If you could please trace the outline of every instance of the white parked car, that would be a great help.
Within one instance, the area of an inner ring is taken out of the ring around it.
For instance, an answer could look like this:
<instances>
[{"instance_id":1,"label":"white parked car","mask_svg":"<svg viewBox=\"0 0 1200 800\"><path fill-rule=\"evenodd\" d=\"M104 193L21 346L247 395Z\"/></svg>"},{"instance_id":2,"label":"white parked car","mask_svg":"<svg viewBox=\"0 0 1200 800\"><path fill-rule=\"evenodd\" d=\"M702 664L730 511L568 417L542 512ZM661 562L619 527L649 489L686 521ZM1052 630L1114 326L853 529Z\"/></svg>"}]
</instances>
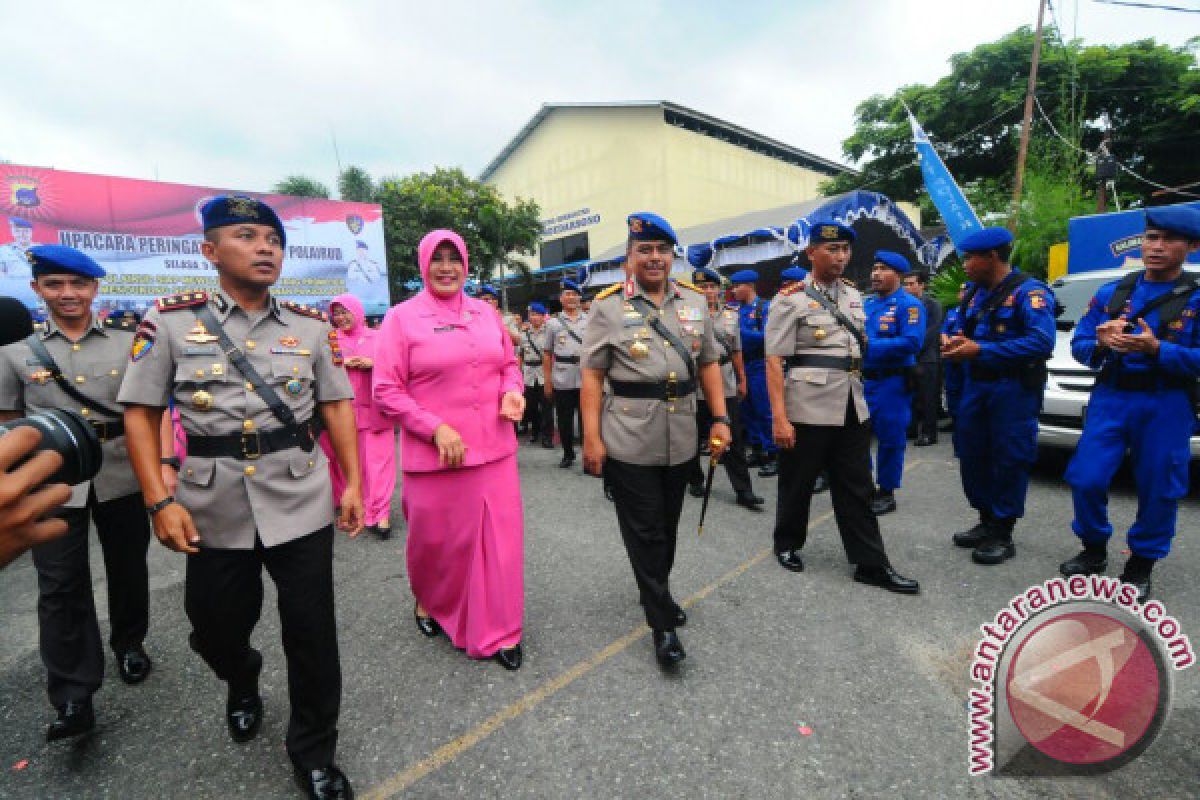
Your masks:
<instances>
[{"instance_id":1,"label":"white parked car","mask_svg":"<svg viewBox=\"0 0 1200 800\"><path fill-rule=\"evenodd\" d=\"M1038 418L1038 445L1042 447L1073 450L1081 434L1091 390L1095 380L1096 371L1084 366L1074 359L1071 353L1071 339L1075 325L1087 310L1088 303L1100 287L1126 274L1130 270L1118 268L1069 275L1055 281L1051 286L1058 301L1065 309L1057 320L1057 332L1054 352L1047 365L1049 374L1044 394L1043 406ZM1200 437L1193 436L1191 440L1192 459L1200 458Z\"/></svg>"}]
</instances>

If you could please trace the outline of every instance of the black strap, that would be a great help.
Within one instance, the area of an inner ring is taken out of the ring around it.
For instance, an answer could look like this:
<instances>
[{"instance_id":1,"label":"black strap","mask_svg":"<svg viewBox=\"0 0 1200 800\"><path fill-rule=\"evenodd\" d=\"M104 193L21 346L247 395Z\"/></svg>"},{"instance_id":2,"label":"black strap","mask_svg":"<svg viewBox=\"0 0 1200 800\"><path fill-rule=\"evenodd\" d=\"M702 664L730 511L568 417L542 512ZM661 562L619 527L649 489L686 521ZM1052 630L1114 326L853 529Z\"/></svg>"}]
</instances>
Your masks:
<instances>
[{"instance_id":1,"label":"black strap","mask_svg":"<svg viewBox=\"0 0 1200 800\"><path fill-rule=\"evenodd\" d=\"M1134 271L1123 276L1105 308L1106 313L1110 319L1115 318L1128 300L1137 284L1139 278L1143 275L1145 271Z\"/></svg>"},{"instance_id":2,"label":"black strap","mask_svg":"<svg viewBox=\"0 0 1200 800\"><path fill-rule=\"evenodd\" d=\"M535 342L530 330L526 330L525 333L528 344L532 347L540 362L543 357L542 351Z\"/></svg>"},{"instance_id":3,"label":"black strap","mask_svg":"<svg viewBox=\"0 0 1200 800\"><path fill-rule=\"evenodd\" d=\"M36 332L27 337L26 342L43 368L48 370L59 388L70 397L84 406L95 409L107 415L123 418L123 410L118 410L90 398L79 391L67 380L39 336Z\"/></svg>"},{"instance_id":4,"label":"black strap","mask_svg":"<svg viewBox=\"0 0 1200 800\"><path fill-rule=\"evenodd\" d=\"M1159 335L1172 322L1179 318L1190 297L1200 286L1195 277L1184 271L1176 280L1172 289L1151 300L1128 318L1129 323L1134 325L1155 309L1162 307L1159 317L1159 327L1155 334ZM1139 278L1143 275L1145 271L1132 273L1123 277L1105 309L1110 319L1116 318L1131 295Z\"/></svg>"},{"instance_id":5,"label":"black strap","mask_svg":"<svg viewBox=\"0 0 1200 800\"><path fill-rule=\"evenodd\" d=\"M643 296L633 296L629 302L652 329L666 340L683 360L687 367L689 379L694 381L696 376L696 370L694 362L688 349L678 337L664 325L659 314Z\"/></svg>"},{"instance_id":6,"label":"black strap","mask_svg":"<svg viewBox=\"0 0 1200 800\"><path fill-rule=\"evenodd\" d=\"M613 380L609 379L609 385L614 396L636 399L654 399L670 401L692 394L696 389L695 380L677 381L638 382Z\"/></svg>"},{"instance_id":7,"label":"black strap","mask_svg":"<svg viewBox=\"0 0 1200 800\"><path fill-rule=\"evenodd\" d=\"M817 302L829 313L833 315L839 324L853 336L860 348L860 353L864 358L867 352L868 344L865 333L854 325L827 296L816 290L812 283L808 282L805 286L805 294Z\"/></svg>"},{"instance_id":8,"label":"black strap","mask_svg":"<svg viewBox=\"0 0 1200 800\"><path fill-rule=\"evenodd\" d=\"M877 380L889 377L893 377L906 375L910 368L904 367L888 367L890 368L863 369L863 378L866 380Z\"/></svg>"},{"instance_id":9,"label":"black strap","mask_svg":"<svg viewBox=\"0 0 1200 800\"><path fill-rule=\"evenodd\" d=\"M1019 287L1033 277L1013 269L996 287L985 302L972 314L968 314L967 310L980 288L978 284L974 284L960 305L960 316L963 320L962 332L969 338L974 338L976 325L979 319L989 315L996 309Z\"/></svg>"},{"instance_id":10,"label":"black strap","mask_svg":"<svg viewBox=\"0 0 1200 800\"><path fill-rule=\"evenodd\" d=\"M578 355L566 356L559 356L555 355L554 359L556 363L569 364L576 364L580 363L580 358Z\"/></svg>"},{"instance_id":11,"label":"black strap","mask_svg":"<svg viewBox=\"0 0 1200 800\"><path fill-rule=\"evenodd\" d=\"M584 340L571 328L566 318L560 314L559 319L566 333L572 337L578 344L582 345Z\"/></svg>"},{"instance_id":12,"label":"black strap","mask_svg":"<svg viewBox=\"0 0 1200 800\"><path fill-rule=\"evenodd\" d=\"M848 356L835 356L808 354L787 356L784 360L788 369L805 367L831 369L845 371L853 371L860 370L862 366L862 359Z\"/></svg>"},{"instance_id":13,"label":"black strap","mask_svg":"<svg viewBox=\"0 0 1200 800\"><path fill-rule=\"evenodd\" d=\"M306 434L311 438L313 434L311 427L304 429L298 424L293 411L264 380L251 364L245 354L233 342L207 304L192 307L193 313L210 332L217 337L218 344L232 365L253 387L275 416L297 439Z\"/></svg>"}]
</instances>

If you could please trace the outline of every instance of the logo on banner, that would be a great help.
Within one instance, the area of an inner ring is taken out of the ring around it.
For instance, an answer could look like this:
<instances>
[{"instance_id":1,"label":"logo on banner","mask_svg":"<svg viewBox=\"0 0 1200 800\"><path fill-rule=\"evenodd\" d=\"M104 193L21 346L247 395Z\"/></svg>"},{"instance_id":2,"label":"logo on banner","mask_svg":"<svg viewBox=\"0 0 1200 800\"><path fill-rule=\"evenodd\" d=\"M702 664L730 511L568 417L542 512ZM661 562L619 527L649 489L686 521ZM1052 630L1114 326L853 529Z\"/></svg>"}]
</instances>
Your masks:
<instances>
[{"instance_id":1,"label":"logo on banner","mask_svg":"<svg viewBox=\"0 0 1200 800\"><path fill-rule=\"evenodd\" d=\"M9 189L9 202L12 206L24 208L38 207L41 203L38 193L39 184L36 178L22 176L13 176L8 179Z\"/></svg>"},{"instance_id":2,"label":"logo on banner","mask_svg":"<svg viewBox=\"0 0 1200 800\"><path fill-rule=\"evenodd\" d=\"M357 236L364 229L365 223L362 217L358 215L347 215L345 218L345 223L347 227L352 234Z\"/></svg>"}]
</instances>

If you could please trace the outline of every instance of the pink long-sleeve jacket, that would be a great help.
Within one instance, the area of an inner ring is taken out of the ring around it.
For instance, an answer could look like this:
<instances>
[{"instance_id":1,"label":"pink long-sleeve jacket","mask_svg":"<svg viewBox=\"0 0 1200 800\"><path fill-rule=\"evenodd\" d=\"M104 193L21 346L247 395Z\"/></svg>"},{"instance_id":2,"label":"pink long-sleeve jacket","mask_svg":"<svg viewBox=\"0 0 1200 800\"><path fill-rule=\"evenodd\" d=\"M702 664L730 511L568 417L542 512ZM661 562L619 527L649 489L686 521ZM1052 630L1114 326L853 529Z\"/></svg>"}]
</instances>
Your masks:
<instances>
[{"instance_id":1,"label":"pink long-sleeve jacket","mask_svg":"<svg viewBox=\"0 0 1200 800\"><path fill-rule=\"evenodd\" d=\"M513 423L500 415L501 399L506 392L523 393L524 385L508 334L499 315L486 303L464 295L447 302L426 290L387 311L377 339L372 390L378 409L401 427L404 472L426 472L442 470L432 435L443 422L459 433L466 447L463 467L491 463L517 452L517 443ZM451 231L435 231L423 240L417 256L425 275L436 246L445 240L456 244L466 265L466 249L460 238Z\"/></svg>"},{"instance_id":2,"label":"pink long-sleeve jacket","mask_svg":"<svg viewBox=\"0 0 1200 800\"><path fill-rule=\"evenodd\" d=\"M362 303L353 294L343 294L333 298L329 306L340 305L353 317L353 326L347 331L338 329L337 333L342 354L345 358L360 356L374 360L379 331L367 328ZM372 369L346 368L354 393L353 405L358 429L385 430L393 427L393 423L381 414L372 397Z\"/></svg>"}]
</instances>

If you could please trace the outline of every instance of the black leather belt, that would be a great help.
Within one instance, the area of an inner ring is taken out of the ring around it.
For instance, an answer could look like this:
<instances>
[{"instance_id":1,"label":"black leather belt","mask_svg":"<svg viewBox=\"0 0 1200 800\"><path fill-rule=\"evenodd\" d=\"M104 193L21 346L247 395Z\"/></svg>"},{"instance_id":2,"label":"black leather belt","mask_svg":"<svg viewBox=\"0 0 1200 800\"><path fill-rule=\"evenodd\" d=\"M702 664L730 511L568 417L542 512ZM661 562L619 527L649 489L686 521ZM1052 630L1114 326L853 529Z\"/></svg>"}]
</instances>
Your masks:
<instances>
[{"instance_id":1,"label":"black leather belt","mask_svg":"<svg viewBox=\"0 0 1200 800\"><path fill-rule=\"evenodd\" d=\"M1128 391L1151 391L1190 388L1192 379L1185 378L1154 371L1146 372L1127 372L1112 374L1103 374L1098 378L1098 382L1119 390Z\"/></svg>"},{"instance_id":2,"label":"black leather belt","mask_svg":"<svg viewBox=\"0 0 1200 800\"><path fill-rule=\"evenodd\" d=\"M123 421L119 420L106 422L105 421L89 420L90 424L101 442L105 442L123 436L125 431Z\"/></svg>"},{"instance_id":3,"label":"black leather belt","mask_svg":"<svg viewBox=\"0 0 1200 800\"><path fill-rule=\"evenodd\" d=\"M690 379L680 381L674 380L655 382L634 382L614 380L609 379L609 384L614 396L636 399L654 399L672 401L684 396L691 394L696 390L696 383Z\"/></svg>"},{"instance_id":4,"label":"black leather belt","mask_svg":"<svg viewBox=\"0 0 1200 800\"><path fill-rule=\"evenodd\" d=\"M900 367L896 368L863 369L862 373L863 379L876 380L888 377L901 376L906 374L907 368Z\"/></svg>"},{"instance_id":5,"label":"black leather belt","mask_svg":"<svg viewBox=\"0 0 1200 800\"><path fill-rule=\"evenodd\" d=\"M845 356L801 355L794 355L786 358L785 362L788 369L800 367L825 368L850 372L861 371L863 359Z\"/></svg>"},{"instance_id":6,"label":"black leather belt","mask_svg":"<svg viewBox=\"0 0 1200 800\"><path fill-rule=\"evenodd\" d=\"M993 382L1005 379L1014 378L1020 378L1026 367L1014 368L997 368L987 367L975 364L969 365L969 375L972 380L984 382Z\"/></svg>"},{"instance_id":7,"label":"black leather belt","mask_svg":"<svg viewBox=\"0 0 1200 800\"><path fill-rule=\"evenodd\" d=\"M538 366L542 366L543 361L525 361L523 365L530 367Z\"/></svg>"},{"instance_id":8,"label":"black leather belt","mask_svg":"<svg viewBox=\"0 0 1200 800\"><path fill-rule=\"evenodd\" d=\"M580 363L580 356L561 356L555 355L554 359L556 362L568 364L576 364Z\"/></svg>"},{"instance_id":9,"label":"black leather belt","mask_svg":"<svg viewBox=\"0 0 1200 800\"><path fill-rule=\"evenodd\" d=\"M240 460L254 460L266 454L296 447L310 453L315 446L317 432L312 419L298 425L298 431L287 428L279 428L266 431L255 430L225 435L205 436L187 435L187 454L191 456L215 458L232 458Z\"/></svg>"}]
</instances>

